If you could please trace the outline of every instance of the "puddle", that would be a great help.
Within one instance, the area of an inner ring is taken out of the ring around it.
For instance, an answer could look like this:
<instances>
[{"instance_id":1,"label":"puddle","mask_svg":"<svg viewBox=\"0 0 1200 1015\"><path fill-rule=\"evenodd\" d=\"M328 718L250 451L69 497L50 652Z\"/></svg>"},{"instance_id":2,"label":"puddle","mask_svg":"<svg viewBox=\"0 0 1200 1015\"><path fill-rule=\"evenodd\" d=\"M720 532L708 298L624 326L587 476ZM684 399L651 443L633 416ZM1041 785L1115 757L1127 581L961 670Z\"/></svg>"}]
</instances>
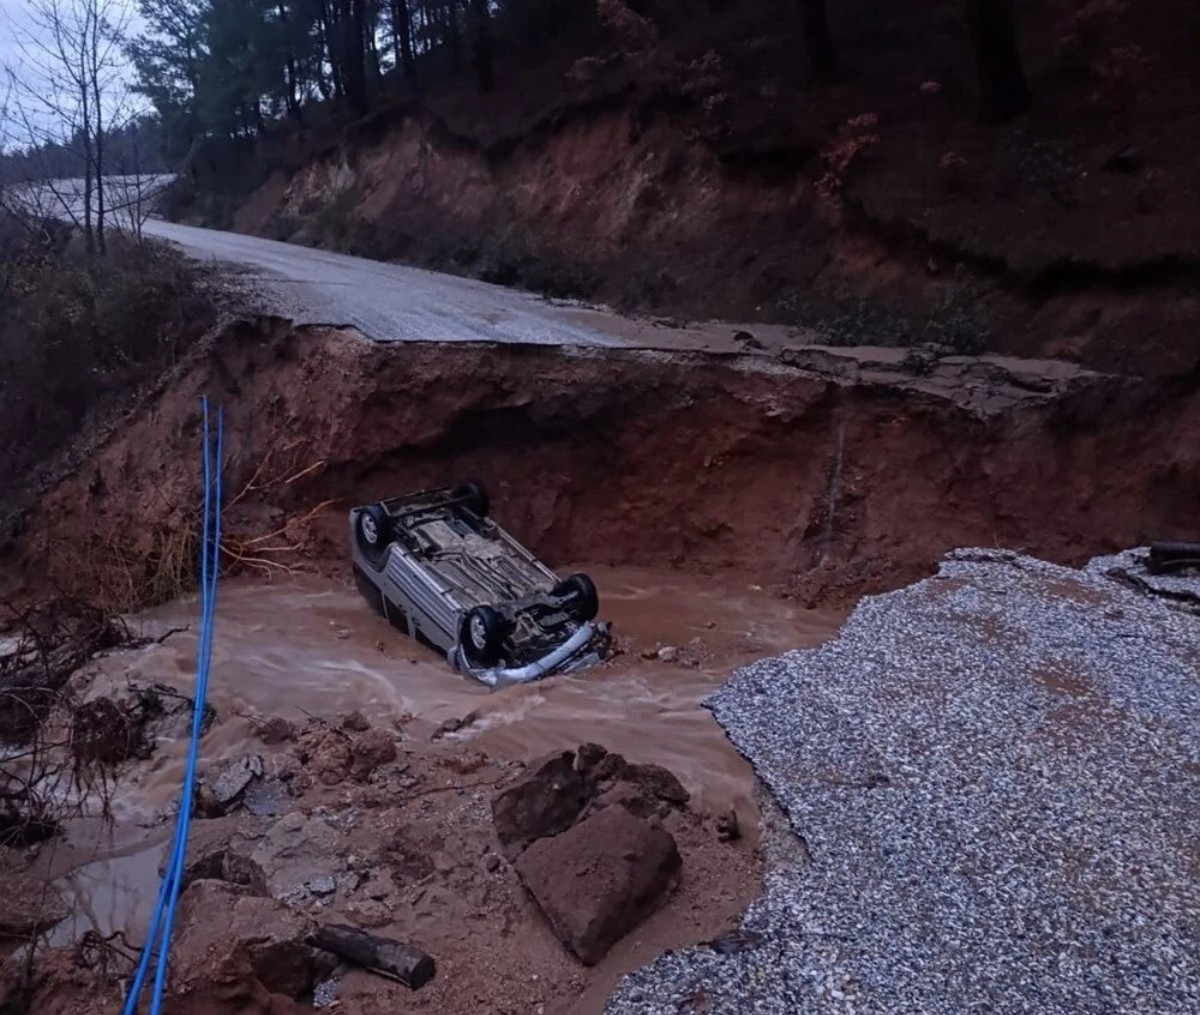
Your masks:
<instances>
[{"instance_id":1,"label":"puddle","mask_svg":"<svg viewBox=\"0 0 1200 1015\"><path fill-rule=\"evenodd\" d=\"M278 715L301 723L309 716L334 716L358 709L381 724L405 713L414 717L407 733L423 739L442 721L475 712L478 720L454 736L499 757L526 760L554 750L593 740L636 761L660 763L675 772L692 794L695 808L713 813L735 806L743 816L753 815L752 773L700 701L736 667L763 656L818 644L835 632L841 613L804 610L747 585L673 573L588 567L601 592L603 618L613 621L622 654L601 668L494 692L450 670L441 655L422 647L370 612L349 583L312 577L266 585L237 579L223 584L220 590L209 699L220 718L203 742L203 763L264 749L250 734L249 716ZM75 915L55 931L55 941L71 941L89 927L105 935L122 928L138 941L158 888L158 867L170 835L183 767L183 743L164 743L150 761L122 780L112 805L116 829L84 821L71 828L52 865ZM136 617L134 626L150 637L190 623L192 629L141 649L112 655L102 662L92 694L130 680L165 683L189 694L193 677L198 603L191 597ZM677 661L644 658L662 645L681 648Z\"/></svg>"}]
</instances>

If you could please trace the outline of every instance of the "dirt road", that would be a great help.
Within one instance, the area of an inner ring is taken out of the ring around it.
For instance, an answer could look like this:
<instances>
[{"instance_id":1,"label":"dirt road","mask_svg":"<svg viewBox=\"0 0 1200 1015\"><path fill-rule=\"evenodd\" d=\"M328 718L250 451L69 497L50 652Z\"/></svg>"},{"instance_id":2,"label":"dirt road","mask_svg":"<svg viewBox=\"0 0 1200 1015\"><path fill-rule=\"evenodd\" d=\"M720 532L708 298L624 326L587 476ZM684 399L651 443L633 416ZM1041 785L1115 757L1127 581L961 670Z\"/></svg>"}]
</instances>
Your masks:
<instances>
[{"instance_id":1,"label":"dirt road","mask_svg":"<svg viewBox=\"0 0 1200 1015\"><path fill-rule=\"evenodd\" d=\"M789 341L786 328L715 323L671 327L573 303L551 302L536 295L468 279L244 235L151 220L145 226L146 233L173 242L198 259L242 266L257 309L302 323L354 327L378 341L474 341L730 351L742 348L733 335L751 330L757 340L776 345Z\"/></svg>"}]
</instances>

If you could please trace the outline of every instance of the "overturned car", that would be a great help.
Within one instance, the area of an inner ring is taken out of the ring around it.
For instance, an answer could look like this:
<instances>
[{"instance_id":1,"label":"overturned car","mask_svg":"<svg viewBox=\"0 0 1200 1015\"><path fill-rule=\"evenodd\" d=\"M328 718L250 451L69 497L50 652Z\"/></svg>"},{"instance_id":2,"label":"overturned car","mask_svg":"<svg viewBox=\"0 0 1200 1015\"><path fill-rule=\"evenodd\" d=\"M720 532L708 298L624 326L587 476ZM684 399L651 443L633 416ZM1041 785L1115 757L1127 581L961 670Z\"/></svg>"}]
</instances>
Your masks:
<instances>
[{"instance_id":1,"label":"overturned car","mask_svg":"<svg viewBox=\"0 0 1200 1015\"><path fill-rule=\"evenodd\" d=\"M349 514L355 578L362 593L374 609L410 635L443 652L452 665L491 687L530 681L554 673L572 672L601 661L611 644L610 625L598 621L599 600L591 578L579 573L562 580L490 517L487 493L475 482L456 487L427 491L355 508Z\"/></svg>"}]
</instances>

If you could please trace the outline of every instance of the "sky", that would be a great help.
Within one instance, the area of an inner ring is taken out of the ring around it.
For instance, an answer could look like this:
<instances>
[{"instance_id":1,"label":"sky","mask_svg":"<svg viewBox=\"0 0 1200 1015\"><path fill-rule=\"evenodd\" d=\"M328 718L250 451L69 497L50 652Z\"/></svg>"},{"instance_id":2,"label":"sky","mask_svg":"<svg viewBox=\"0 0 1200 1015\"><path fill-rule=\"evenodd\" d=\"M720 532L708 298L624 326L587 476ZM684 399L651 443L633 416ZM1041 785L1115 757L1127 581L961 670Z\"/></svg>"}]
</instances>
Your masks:
<instances>
[{"instance_id":1,"label":"sky","mask_svg":"<svg viewBox=\"0 0 1200 1015\"><path fill-rule=\"evenodd\" d=\"M37 85L38 71L30 66L22 51L22 38L36 42L39 36L36 24L30 15L31 0L0 0L0 104L9 90L7 78L10 71L26 85ZM20 145L22 139L19 135L23 133L17 119L10 115L6 120L0 108L0 146ZM124 8L130 20L130 29L136 32L138 24L135 0L108 0ZM73 0L57 0L65 7L69 7ZM10 96L9 102L17 101L18 96Z\"/></svg>"}]
</instances>

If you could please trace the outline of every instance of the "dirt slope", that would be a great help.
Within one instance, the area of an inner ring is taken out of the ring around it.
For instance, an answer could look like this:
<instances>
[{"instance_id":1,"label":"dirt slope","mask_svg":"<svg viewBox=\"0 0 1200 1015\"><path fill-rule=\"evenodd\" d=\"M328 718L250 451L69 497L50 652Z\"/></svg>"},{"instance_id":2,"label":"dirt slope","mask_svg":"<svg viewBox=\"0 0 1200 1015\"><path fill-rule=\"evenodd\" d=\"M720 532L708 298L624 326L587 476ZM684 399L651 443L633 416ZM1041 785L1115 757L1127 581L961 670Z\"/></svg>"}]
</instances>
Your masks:
<instances>
[{"instance_id":1,"label":"dirt slope","mask_svg":"<svg viewBox=\"0 0 1200 1015\"><path fill-rule=\"evenodd\" d=\"M1067 561L1189 529L1194 520L1200 404L1193 382L1143 384L1095 375L1008 388L968 371L956 380L786 365L773 358L556 347L369 343L352 333L298 327L270 319L237 325L220 336L69 480L42 500L22 541L24 574L104 598L134 587L172 594L171 578L191 573L198 489L199 399L206 392L226 410L227 562L263 570L269 561L326 560L345 568L345 509L373 498L475 476L491 487L495 513L538 552L553 560L731 570L808 597L891 586L922 572L954 545L1005 545Z\"/></svg>"},{"instance_id":2,"label":"dirt slope","mask_svg":"<svg viewBox=\"0 0 1200 1015\"><path fill-rule=\"evenodd\" d=\"M685 12L668 3L646 4L658 24L658 42L643 50L601 33L581 49L511 55L496 95L481 98L463 85L434 87L422 102L394 105L345 130L325 124L269 141L275 172L234 218L239 229L415 261L562 294L589 295L637 308L692 316L779 320L814 326L843 343L940 341L956 346L1071 358L1111 371L1159 374L1185 371L1197 360L1200 268L1200 11L1186 0L1166 0L1150 9L1121 0L1063 0L1022 11L1023 46L1036 100L1034 112L1011 126L985 127L974 123L973 73L958 2L929 0L889 11L859 1L840 6L833 25L848 71L833 85L809 87L788 21L769 3L718 5L718 13Z\"/></svg>"}]
</instances>

